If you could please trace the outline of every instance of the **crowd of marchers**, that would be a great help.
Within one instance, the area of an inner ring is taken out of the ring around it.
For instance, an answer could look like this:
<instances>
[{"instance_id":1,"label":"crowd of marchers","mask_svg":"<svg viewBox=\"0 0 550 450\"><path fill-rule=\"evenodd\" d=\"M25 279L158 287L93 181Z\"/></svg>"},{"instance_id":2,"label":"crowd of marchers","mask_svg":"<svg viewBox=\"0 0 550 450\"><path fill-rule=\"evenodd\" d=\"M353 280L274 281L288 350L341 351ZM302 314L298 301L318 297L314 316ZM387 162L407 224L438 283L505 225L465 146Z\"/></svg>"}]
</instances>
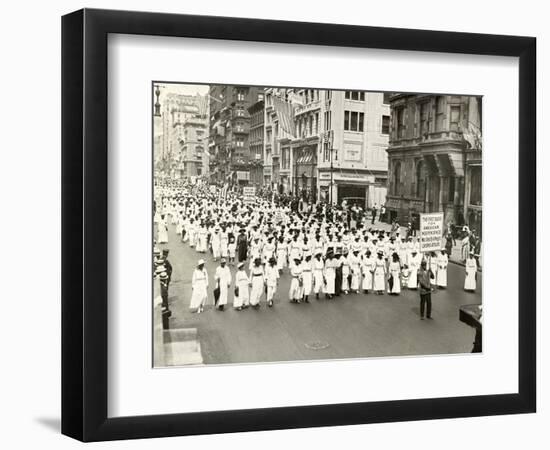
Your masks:
<instances>
[{"instance_id":1,"label":"crowd of marchers","mask_svg":"<svg viewBox=\"0 0 550 450\"><path fill-rule=\"evenodd\" d=\"M356 205L335 207L325 204L311 205L306 208L272 197L258 196L251 202L245 202L241 196L226 190L198 185L194 186L183 183L176 185L157 185L155 189L154 218L156 237L154 252L154 276L160 280L162 291L167 298L172 269L167 250L160 251L168 242L168 227L173 225L179 245L187 245L198 253L198 261L191 278L192 291L189 301L190 309L200 314L211 296L217 309L221 311L230 303L239 311L250 307L259 308L264 302L269 308L286 296L291 303L309 303L311 298L330 300L342 295L355 294L399 295L403 289L418 290L420 294L422 319L427 306L426 317L430 318L431 302L429 295L434 289L445 289L447 285L448 241L442 235L442 249L422 254L418 237L409 227L403 236L400 225L394 222L390 230L382 230ZM472 292L476 290L478 262L472 248L465 257L464 290ZM209 286L209 278L204 259L207 252L218 262L214 275L214 286ZM288 293L277 292L280 276L290 276L290 287Z\"/></svg>"}]
</instances>

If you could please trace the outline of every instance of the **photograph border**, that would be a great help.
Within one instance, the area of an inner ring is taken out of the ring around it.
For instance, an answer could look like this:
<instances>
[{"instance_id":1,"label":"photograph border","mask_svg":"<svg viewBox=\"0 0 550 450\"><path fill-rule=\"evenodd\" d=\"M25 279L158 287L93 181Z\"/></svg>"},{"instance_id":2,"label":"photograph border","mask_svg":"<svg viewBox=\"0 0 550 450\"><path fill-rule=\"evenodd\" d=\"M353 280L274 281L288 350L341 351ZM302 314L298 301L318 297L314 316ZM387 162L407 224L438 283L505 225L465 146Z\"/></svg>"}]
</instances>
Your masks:
<instances>
[{"instance_id":1,"label":"photograph border","mask_svg":"<svg viewBox=\"0 0 550 450\"><path fill-rule=\"evenodd\" d=\"M387 28L238 18L84 9L62 17L62 433L83 441L93 441L343 425L536 412L536 38L527 37ZM519 57L519 135L518 146L519 168L519 230L518 311L519 355L518 392L506 394L286 407L108 418L108 260L107 103L107 42L109 34L162 36L418 51Z\"/></svg>"}]
</instances>

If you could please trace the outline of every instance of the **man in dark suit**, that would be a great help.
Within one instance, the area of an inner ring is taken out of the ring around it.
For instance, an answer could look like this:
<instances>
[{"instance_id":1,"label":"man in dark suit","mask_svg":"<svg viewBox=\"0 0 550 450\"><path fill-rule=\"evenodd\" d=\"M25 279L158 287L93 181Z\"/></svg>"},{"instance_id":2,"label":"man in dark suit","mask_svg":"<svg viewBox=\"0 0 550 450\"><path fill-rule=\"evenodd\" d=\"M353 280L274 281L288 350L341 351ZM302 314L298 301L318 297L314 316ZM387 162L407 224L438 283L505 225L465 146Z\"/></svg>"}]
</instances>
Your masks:
<instances>
[{"instance_id":1,"label":"man in dark suit","mask_svg":"<svg viewBox=\"0 0 550 450\"><path fill-rule=\"evenodd\" d=\"M163 249L162 252L163 260L163 264L166 270L167 276L168 274L167 284L169 285L170 283L173 270L172 264L168 261L167 257L168 259L169 250L167 249Z\"/></svg>"},{"instance_id":2,"label":"man in dark suit","mask_svg":"<svg viewBox=\"0 0 550 450\"><path fill-rule=\"evenodd\" d=\"M418 279L420 298L420 319L423 320L424 318L424 312L426 308L426 319L432 319L431 315L432 311L431 293L433 290L431 283L431 279L434 279L435 277L433 273L430 269L427 269L427 265L426 260L422 260L420 268L418 272Z\"/></svg>"}]
</instances>

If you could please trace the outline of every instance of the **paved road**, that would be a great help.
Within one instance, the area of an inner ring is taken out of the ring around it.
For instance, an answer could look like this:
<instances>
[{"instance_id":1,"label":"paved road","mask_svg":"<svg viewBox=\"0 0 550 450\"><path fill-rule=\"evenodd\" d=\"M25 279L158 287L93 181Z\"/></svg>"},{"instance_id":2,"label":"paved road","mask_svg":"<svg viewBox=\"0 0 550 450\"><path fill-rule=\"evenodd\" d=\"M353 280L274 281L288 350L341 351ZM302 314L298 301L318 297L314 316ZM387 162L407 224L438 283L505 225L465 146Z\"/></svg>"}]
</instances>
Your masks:
<instances>
[{"instance_id":1,"label":"paved road","mask_svg":"<svg viewBox=\"0 0 550 450\"><path fill-rule=\"evenodd\" d=\"M419 296L417 292L404 290L400 296L351 294L330 300L310 298L311 304L292 304L288 302L289 276L285 273L280 280L274 308L265 307L265 296L260 309L234 310L231 305L233 297L230 293L229 304L223 312L213 309L213 277L216 265L209 253L200 255L186 244L181 243L170 224L168 244L159 247L170 249L170 260L174 269L170 290L169 301L172 312L170 328L197 328L204 361L208 364L287 361L338 358L373 357L404 355L463 353L471 350L474 337L473 329L459 321L459 305L482 302L480 293L467 293L463 291L464 268L450 263L448 270L449 285L447 290L439 291L432 295L434 321L419 320ZM191 293L191 275L197 261L201 257L205 259L210 279L209 298L205 311L200 315L189 312L189 301Z\"/></svg>"}]
</instances>

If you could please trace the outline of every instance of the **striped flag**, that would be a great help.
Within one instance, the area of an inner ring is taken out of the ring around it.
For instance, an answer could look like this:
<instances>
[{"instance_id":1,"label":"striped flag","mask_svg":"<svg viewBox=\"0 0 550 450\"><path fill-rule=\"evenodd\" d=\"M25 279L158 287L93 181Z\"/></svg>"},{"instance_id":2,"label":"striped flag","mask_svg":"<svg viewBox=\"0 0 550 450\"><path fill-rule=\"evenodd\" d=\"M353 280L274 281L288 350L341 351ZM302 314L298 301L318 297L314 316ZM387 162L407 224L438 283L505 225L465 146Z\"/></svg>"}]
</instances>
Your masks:
<instances>
[{"instance_id":1,"label":"striped flag","mask_svg":"<svg viewBox=\"0 0 550 450\"><path fill-rule=\"evenodd\" d=\"M279 121L279 125L282 130L291 137L295 137L295 129L293 120L294 118L294 108L291 104L284 101L280 98L275 96L273 98L273 106L277 114Z\"/></svg>"}]
</instances>

